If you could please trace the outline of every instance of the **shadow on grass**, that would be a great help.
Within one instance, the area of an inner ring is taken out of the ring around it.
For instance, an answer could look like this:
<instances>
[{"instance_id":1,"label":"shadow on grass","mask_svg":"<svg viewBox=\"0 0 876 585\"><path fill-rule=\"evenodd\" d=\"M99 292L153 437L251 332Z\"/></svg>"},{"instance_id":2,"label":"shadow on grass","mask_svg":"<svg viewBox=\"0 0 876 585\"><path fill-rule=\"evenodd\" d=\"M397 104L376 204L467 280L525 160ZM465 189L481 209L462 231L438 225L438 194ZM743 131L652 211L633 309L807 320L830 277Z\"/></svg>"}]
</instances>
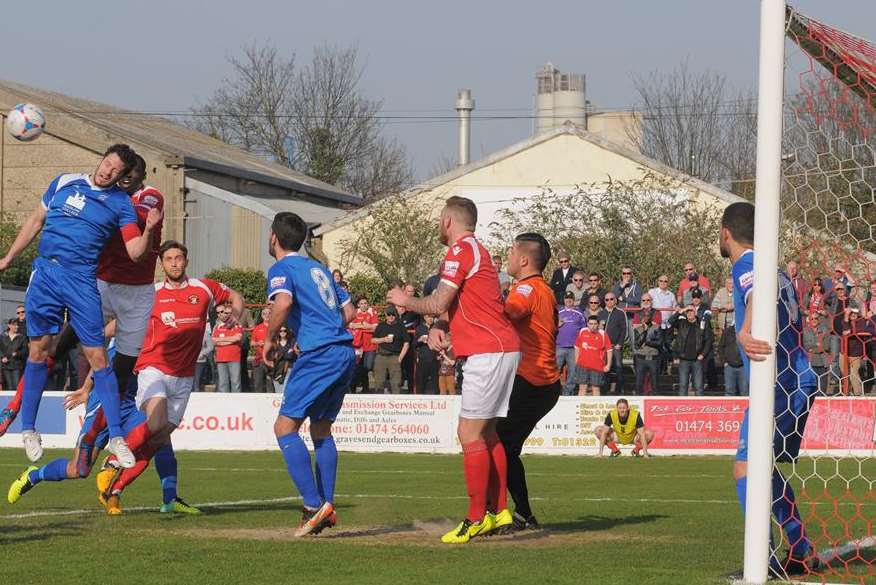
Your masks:
<instances>
[{"instance_id":1,"label":"shadow on grass","mask_svg":"<svg viewBox=\"0 0 876 585\"><path fill-rule=\"evenodd\" d=\"M77 536L83 532L83 521L78 519L59 521L48 524L22 525L10 524L4 524L0 530L0 546L12 545L22 543L44 541L58 537Z\"/></svg>"},{"instance_id":2,"label":"shadow on grass","mask_svg":"<svg viewBox=\"0 0 876 585\"><path fill-rule=\"evenodd\" d=\"M201 506L203 516L217 516L231 514L242 514L254 512L287 512L295 515L299 515L301 511L301 501L291 501L287 502L272 502L245 504L239 504L224 506ZM341 511L347 509L354 508L355 504L334 504L336 510ZM171 514L170 518L187 516L183 514Z\"/></svg>"},{"instance_id":3,"label":"shadow on grass","mask_svg":"<svg viewBox=\"0 0 876 585\"><path fill-rule=\"evenodd\" d=\"M556 533L586 531L596 531L609 530L619 526L635 525L649 523L668 518L668 515L656 514L615 517L607 517L591 515L581 517L575 521L560 523L551 523L543 524L543 528Z\"/></svg>"}]
</instances>

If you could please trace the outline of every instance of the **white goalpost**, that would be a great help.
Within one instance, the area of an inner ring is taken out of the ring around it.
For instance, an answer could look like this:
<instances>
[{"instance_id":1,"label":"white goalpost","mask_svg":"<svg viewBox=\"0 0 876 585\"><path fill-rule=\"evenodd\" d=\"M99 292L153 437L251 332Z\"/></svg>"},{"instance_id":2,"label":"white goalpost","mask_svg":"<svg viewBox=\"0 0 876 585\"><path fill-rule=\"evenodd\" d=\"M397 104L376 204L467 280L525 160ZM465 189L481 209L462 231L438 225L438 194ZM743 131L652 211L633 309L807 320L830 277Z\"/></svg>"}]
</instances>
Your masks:
<instances>
[{"instance_id":1,"label":"white goalpost","mask_svg":"<svg viewBox=\"0 0 876 585\"><path fill-rule=\"evenodd\" d=\"M785 0L761 0L758 99L754 251L754 281L752 293L752 334L755 338L767 340L774 348L777 340L776 300L778 292L777 274L780 214L782 135L784 73ZM744 561L744 579L747 583L761 584L767 581L770 550L771 510L771 480L774 463L773 445L776 360L774 354L762 362L751 361L749 408L747 497L745 515Z\"/></svg>"}]
</instances>

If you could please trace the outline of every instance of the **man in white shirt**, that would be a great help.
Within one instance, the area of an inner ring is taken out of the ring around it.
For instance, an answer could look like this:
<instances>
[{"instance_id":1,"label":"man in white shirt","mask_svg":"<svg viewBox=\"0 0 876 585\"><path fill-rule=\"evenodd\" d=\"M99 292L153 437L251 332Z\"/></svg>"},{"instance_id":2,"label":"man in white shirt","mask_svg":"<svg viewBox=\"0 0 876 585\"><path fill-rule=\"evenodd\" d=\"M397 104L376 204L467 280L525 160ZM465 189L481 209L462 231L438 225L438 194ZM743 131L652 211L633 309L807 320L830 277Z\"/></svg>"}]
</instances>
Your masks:
<instances>
[{"instance_id":1,"label":"man in white shirt","mask_svg":"<svg viewBox=\"0 0 876 585\"><path fill-rule=\"evenodd\" d=\"M653 301L653 308L661 311L661 317L663 322L667 322L677 306L676 296L674 292L669 289L669 279L667 275L663 274L658 277L658 286L648 291Z\"/></svg>"}]
</instances>

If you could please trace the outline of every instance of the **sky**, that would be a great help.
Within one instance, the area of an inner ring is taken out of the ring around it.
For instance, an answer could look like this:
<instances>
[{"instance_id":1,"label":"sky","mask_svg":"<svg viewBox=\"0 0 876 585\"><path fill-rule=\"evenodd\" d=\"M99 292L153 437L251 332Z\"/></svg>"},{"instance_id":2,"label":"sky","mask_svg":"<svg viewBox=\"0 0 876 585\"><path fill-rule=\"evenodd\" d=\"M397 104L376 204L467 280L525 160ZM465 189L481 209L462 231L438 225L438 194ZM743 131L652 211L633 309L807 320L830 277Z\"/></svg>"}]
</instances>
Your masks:
<instances>
[{"instance_id":1,"label":"sky","mask_svg":"<svg viewBox=\"0 0 876 585\"><path fill-rule=\"evenodd\" d=\"M734 87L750 89L756 84L759 4L756 0L569 1L499 2L444 0L437 2L374 0L366 1L270 2L262 0L152 0L138 3L81 1L52 5L40 14L38 27L7 17L0 20L0 77L141 112L185 112L198 101L207 99L229 72L228 57L239 52L241 45L269 41L301 63L308 61L313 47L320 44L356 45L365 69L361 87L369 98L381 100L386 114L412 116L453 115L457 88L470 88L477 105L474 116L504 113L530 115L537 71L547 60L565 72L585 73L588 99L602 109L630 108L637 104L631 76L670 70L686 58L692 71L711 70L723 74ZM386 122L385 132L406 146L418 178L427 179L443 158L456 160L457 128L455 120L406 120ZM876 2L859 0L797 0L795 7L806 14L857 35L875 39ZM473 161L530 136L532 120L473 120L471 148Z\"/></svg>"}]
</instances>

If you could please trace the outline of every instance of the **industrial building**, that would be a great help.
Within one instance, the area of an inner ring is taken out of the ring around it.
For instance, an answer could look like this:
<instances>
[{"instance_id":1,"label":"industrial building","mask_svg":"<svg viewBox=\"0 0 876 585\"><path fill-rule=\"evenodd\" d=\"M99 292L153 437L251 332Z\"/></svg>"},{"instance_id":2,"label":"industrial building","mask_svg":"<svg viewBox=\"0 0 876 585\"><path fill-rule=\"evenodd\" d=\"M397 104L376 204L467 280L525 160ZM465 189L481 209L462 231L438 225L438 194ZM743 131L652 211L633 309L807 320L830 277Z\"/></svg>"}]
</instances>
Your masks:
<instances>
[{"instance_id":1,"label":"industrial building","mask_svg":"<svg viewBox=\"0 0 876 585\"><path fill-rule=\"evenodd\" d=\"M428 180L406 191L403 196L427 203L437 213L450 195L471 198L477 205L479 214L477 232L480 237L486 237L498 211L510 205L512 200L535 195L547 187L558 193L574 191L581 186L612 180L629 181L640 179L645 172L675 180L682 185L679 195L708 206L722 207L741 199L732 193L686 175L640 153L629 131L632 113L606 113L601 117L588 112L583 75L562 73L549 63L536 76L535 123L530 137L476 161L469 162L471 117L476 104L469 88L457 92L459 167ZM369 221L369 213L380 201L348 213L316 229L316 243L332 266L353 272L361 269L362 261L343 255L344 242L356 237L357 227Z\"/></svg>"},{"instance_id":2,"label":"industrial building","mask_svg":"<svg viewBox=\"0 0 876 585\"><path fill-rule=\"evenodd\" d=\"M19 222L33 210L50 181L59 174L67 172L91 172L108 145L120 142L129 144L147 160L148 183L162 191L166 199L164 237L183 241L190 250L190 274L200 275L220 266L266 270L272 261L266 252L270 221L278 211L294 211L314 226L331 222L362 203L359 197L159 116L131 112L107 105L6 81L0 81L0 118L17 103L30 102L42 107L47 119L47 128L42 136L31 142L19 142L5 131L0 138L0 215L7 221Z\"/></svg>"}]
</instances>

